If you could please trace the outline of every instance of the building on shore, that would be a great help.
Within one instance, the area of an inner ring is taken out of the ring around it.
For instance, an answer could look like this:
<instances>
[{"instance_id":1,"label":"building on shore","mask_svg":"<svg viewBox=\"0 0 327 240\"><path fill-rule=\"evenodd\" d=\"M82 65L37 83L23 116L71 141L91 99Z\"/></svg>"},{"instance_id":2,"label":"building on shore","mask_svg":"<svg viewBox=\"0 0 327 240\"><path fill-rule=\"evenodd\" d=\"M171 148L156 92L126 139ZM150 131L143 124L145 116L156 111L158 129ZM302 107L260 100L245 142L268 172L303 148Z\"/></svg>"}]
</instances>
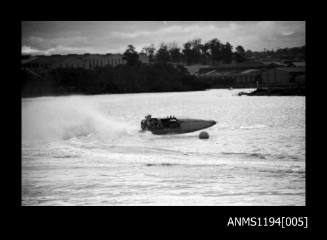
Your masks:
<instances>
[{"instance_id":1,"label":"building on shore","mask_svg":"<svg viewBox=\"0 0 327 240\"><path fill-rule=\"evenodd\" d=\"M227 87L254 88L258 86L262 80L262 73L263 69L250 68L245 70L244 65L240 65L242 66L238 68L202 68L197 71L195 75L200 79L204 81L211 81L214 85L222 87Z\"/></svg>"},{"instance_id":2,"label":"building on shore","mask_svg":"<svg viewBox=\"0 0 327 240\"><path fill-rule=\"evenodd\" d=\"M260 63L256 62L245 62L243 63L226 65L222 64L217 67L210 66L208 67L203 67L199 66L198 68L192 69L192 65L188 67L190 74L194 75L198 78L204 81L209 81L215 85L222 87L228 87L226 86L243 88L245 87L252 88L305 88L305 61L291 61L287 62L269 61Z\"/></svg>"},{"instance_id":3,"label":"building on shore","mask_svg":"<svg viewBox=\"0 0 327 240\"><path fill-rule=\"evenodd\" d=\"M121 54L104 54L106 55L98 54L84 54L83 56L82 54L82 59L85 64L84 68L90 69L94 69L96 67L100 67L109 66L109 65L114 67L120 64L125 64L126 62Z\"/></svg>"},{"instance_id":4,"label":"building on shore","mask_svg":"<svg viewBox=\"0 0 327 240\"><path fill-rule=\"evenodd\" d=\"M262 61L262 62L265 66L267 68L271 68L282 67L286 67L289 66L285 63L278 61Z\"/></svg>"},{"instance_id":5,"label":"building on shore","mask_svg":"<svg viewBox=\"0 0 327 240\"><path fill-rule=\"evenodd\" d=\"M29 59L22 60L22 68L34 69L43 70L49 70L59 68L78 68L93 69L97 67L113 66L114 67L120 64L124 64L127 62L123 58L123 54L85 54L81 55L75 54L71 54L67 55L60 55L40 56L36 56ZM139 54L139 60L143 63L149 63L148 57L144 54Z\"/></svg>"},{"instance_id":6,"label":"building on shore","mask_svg":"<svg viewBox=\"0 0 327 240\"><path fill-rule=\"evenodd\" d=\"M236 62L232 64L222 64L218 66L217 65L217 69L221 70L228 69L233 69L243 71L241 70L254 69L260 69L265 67L265 66L262 62L254 61L244 61L246 62L242 62L238 63Z\"/></svg>"},{"instance_id":7,"label":"building on shore","mask_svg":"<svg viewBox=\"0 0 327 240\"><path fill-rule=\"evenodd\" d=\"M276 68L265 71L262 75L262 82L260 86L260 87L267 88L304 88L305 86L305 67L282 67L280 68Z\"/></svg>"},{"instance_id":8,"label":"building on shore","mask_svg":"<svg viewBox=\"0 0 327 240\"><path fill-rule=\"evenodd\" d=\"M242 71L238 73L234 74L234 75L236 79L236 85L239 87L258 87L259 85L262 81L262 70L258 69L247 69L249 70Z\"/></svg>"},{"instance_id":9,"label":"building on shore","mask_svg":"<svg viewBox=\"0 0 327 240\"><path fill-rule=\"evenodd\" d=\"M193 65L184 65L184 66L191 75L198 75L202 73L203 72L202 69L211 69L211 66L207 65L195 64ZM205 70L204 72L206 72Z\"/></svg>"},{"instance_id":10,"label":"building on shore","mask_svg":"<svg viewBox=\"0 0 327 240\"><path fill-rule=\"evenodd\" d=\"M288 62L288 67L305 67L306 65L305 61L290 61L292 62Z\"/></svg>"}]
</instances>

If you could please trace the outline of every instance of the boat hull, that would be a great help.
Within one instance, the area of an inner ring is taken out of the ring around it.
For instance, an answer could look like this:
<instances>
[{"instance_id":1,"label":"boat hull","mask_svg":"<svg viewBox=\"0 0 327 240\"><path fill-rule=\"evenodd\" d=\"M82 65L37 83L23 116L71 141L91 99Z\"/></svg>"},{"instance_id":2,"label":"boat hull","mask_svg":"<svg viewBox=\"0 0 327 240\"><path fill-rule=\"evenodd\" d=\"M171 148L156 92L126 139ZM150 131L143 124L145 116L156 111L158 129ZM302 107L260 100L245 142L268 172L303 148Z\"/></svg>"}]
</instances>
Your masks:
<instances>
[{"instance_id":1,"label":"boat hull","mask_svg":"<svg viewBox=\"0 0 327 240\"><path fill-rule=\"evenodd\" d=\"M178 127L168 128L164 128L148 129L154 134L160 135L167 134L180 134L193 132L208 128L216 124L216 121L210 120L189 119L188 119L179 119L178 121L180 126Z\"/></svg>"}]
</instances>

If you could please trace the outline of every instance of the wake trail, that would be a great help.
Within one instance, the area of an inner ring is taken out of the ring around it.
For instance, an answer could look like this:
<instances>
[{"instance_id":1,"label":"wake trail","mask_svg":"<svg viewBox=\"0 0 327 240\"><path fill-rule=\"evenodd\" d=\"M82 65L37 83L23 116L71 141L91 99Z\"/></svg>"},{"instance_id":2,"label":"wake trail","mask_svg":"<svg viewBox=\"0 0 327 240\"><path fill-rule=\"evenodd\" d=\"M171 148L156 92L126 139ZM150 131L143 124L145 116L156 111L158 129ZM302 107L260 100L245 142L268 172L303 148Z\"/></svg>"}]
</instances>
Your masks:
<instances>
[{"instance_id":1,"label":"wake trail","mask_svg":"<svg viewBox=\"0 0 327 240\"><path fill-rule=\"evenodd\" d=\"M78 138L92 136L98 139L107 140L120 138L132 134L138 130L137 126L133 126L130 124L114 118L107 114L98 103L89 99L82 99L82 97L66 97L62 98L52 98L46 100L42 99L38 101L23 101L22 110L22 142L39 141L66 140L73 138Z\"/></svg>"}]
</instances>

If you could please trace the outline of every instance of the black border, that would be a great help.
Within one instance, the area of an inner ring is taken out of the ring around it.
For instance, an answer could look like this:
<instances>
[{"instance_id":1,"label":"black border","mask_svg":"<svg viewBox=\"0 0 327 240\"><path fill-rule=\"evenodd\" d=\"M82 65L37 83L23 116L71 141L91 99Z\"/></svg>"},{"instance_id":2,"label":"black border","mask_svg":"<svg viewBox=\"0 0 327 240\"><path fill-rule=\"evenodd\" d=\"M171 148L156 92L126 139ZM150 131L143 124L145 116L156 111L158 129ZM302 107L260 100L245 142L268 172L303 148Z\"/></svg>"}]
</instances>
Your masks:
<instances>
[{"instance_id":1,"label":"black border","mask_svg":"<svg viewBox=\"0 0 327 240\"><path fill-rule=\"evenodd\" d=\"M8 49L10 62L15 64L10 64L10 73L14 73L14 80L9 81L10 86L6 86L7 89L15 89L15 91L7 91L3 100L6 106L8 99L13 99L5 110L13 117L7 130L11 136L10 141L10 152L11 160L14 152L15 161L13 174L11 174L12 183L10 196L14 196L10 201L15 207L16 213L26 221L35 221L42 226L46 225L44 220L53 223L60 218L60 221L55 224L66 226L82 224L85 228L88 222L92 227L107 228L113 222L125 229L123 235L129 231L126 226L137 226L137 232L143 231L148 232L151 228L158 231L158 236L165 235L173 229L186 231L186 235L198 232L199 228L203 229L201 237L206 235L206 231L213 232L213 237L218 237L221 230L236 231L294 231L294 229L273 229L256 227L244 228L227 228L226 225L229 217L236 216L244 217L259 216L309 216L309 229L312 229L312 225L318 223L314 215L314 165L313 148L314 136L312 132L314 121L312 115L315 103L313 88L311 84L312 63L310 55L313 51L313 44L311 36L314 23L308 20L305 14L297 9L302 3L296 5L288 6L284 3L270 2L262 2L253 4L245 3L246 7L238 3L229 7L233 13L224 10L225 5L219 2L219 6L211 5L201 8L198 3L188 2L171 9L164 8L158 11L157 2L149 5L124 3L119 8L126 11L127 6L132 13L119 14L124 11L113 12L115 5L108 7L108 2L101 10L101 5L95 6L85 5L85 11L76 10L72 4L67 8L58 3L50 11L39 11L38 6L34 10L23 6L24 10L20 17L8 28L9 37ZM306 206L290 207L197 207L86 207L79 208L69 207L56 208L52 207L21 207L21 101L19 77L21 42L21 20L68 20L178 20L262 20L291 20L306 21L306 42L310 41L307 48L307 66L309 74L307 87L306 106ZM188 6L194 7L193 11L189 12ZM199 9L203 9L204 13L199 14ZM12 74L8 74L8 78L13 78ZM308 230L300 229L301 233ZM75 18L74 13L80 15ZM172 6L167 2L167 7ZM166 5L162 1L160 5ZM257 9L259 5L263 9ZM133 227L129 230L136 230Z\"/></svg>"}]
</instances>

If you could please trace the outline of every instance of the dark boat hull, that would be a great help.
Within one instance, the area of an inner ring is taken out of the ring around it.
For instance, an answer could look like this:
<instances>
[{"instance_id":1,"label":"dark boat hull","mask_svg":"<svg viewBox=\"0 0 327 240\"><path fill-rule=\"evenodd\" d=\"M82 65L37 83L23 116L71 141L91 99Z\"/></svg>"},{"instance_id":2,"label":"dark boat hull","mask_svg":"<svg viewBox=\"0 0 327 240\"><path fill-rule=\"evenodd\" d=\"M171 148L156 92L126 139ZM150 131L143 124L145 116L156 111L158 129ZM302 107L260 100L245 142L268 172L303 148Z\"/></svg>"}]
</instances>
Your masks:
<instances>
[{"instance_id":1,"label":"dark boat hull","mask_svg":"<svg viewBox=\"0 0 327 240\"><path fill-rule=\"evenodd\" d=\"M189 119L179 119L178 121L180 126L178 127L165 127L161 128L149 129L153 134L161 135L166 134L180 134L193 132L208 128L216 124L216 121L209 120Z\"/></svg>"}]
</instances>

